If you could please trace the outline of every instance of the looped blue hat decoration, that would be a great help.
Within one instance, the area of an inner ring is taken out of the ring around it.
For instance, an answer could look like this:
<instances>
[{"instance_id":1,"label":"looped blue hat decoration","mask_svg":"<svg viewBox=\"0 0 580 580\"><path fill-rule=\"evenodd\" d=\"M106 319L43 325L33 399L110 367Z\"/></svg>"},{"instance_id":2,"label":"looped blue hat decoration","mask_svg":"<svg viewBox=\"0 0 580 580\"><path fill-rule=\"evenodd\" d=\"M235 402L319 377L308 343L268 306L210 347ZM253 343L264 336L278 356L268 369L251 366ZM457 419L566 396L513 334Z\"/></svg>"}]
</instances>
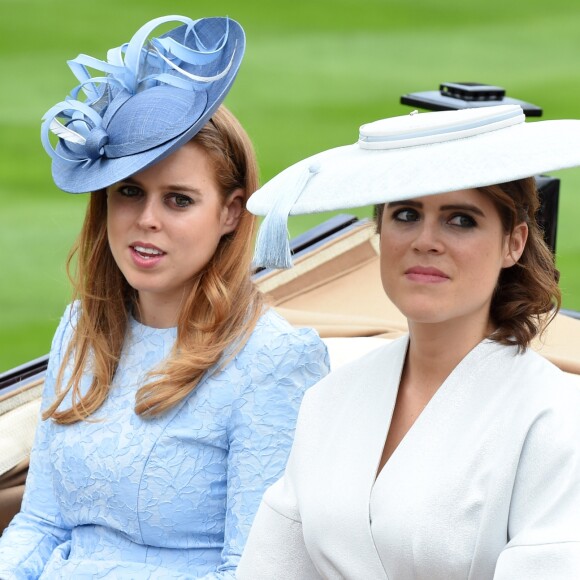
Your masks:
<instances>
[{"instance_id":1,"label":"looped blue hat decoration","mask_svg":"<svg viewBox=\"0 0 580 580\"><path fill-rule=\"evenodd\" d=\"M227 94L238 71L245 49L245 36L240 24L228 18L206 18L195 20L182 16L171 15L154 19L139 29L128 43L108 51L106 62L83 54L68 63L79 83L65 100L50 108L43 117L40 140L52 160L52 173L56 186L69 193L82 193L102 189L130 176L163 159L191 139L208 122ZM157 27L170 22L178 22L182 24L159 37L150 38ZM50 141L51 132L59 138L55 148ZM89 68L101 72L103 76L91 76Z\"/></svg>"}]
</instances>

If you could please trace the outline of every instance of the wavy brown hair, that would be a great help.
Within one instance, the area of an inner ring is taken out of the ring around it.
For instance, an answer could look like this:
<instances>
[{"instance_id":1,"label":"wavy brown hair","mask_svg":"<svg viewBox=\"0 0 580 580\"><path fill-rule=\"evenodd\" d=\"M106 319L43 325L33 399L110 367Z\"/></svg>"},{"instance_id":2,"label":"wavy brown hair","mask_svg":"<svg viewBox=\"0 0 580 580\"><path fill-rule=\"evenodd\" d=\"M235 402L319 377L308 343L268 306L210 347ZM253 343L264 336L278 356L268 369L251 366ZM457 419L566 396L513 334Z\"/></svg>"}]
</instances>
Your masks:
<instances>
[{"instance_id":1,"label":"wavy brown hair","mask_svg":"<svg viewBox=\"0 0 580 580\"><path fill-rule=\"evenodd\" d=\"M514 266L502 269L491 302L490 315L497 328L489 338L506 345L517 345L520 351L524 351L536 336L541 336L547 326L555 316L561 305L561 293L558 285L559 273L555 266L554 256L545 243L543 233L538 224L539 199L535 179L530 177L502 184L478 188L481 192L490 197L498 210L505 233L511 233L518 224L525 222L528 227L528 236L522 255Z\"/></svg>"},{"instance_id":2,"label":"wavy brown hair","mask_svg":"<svg viewBox=\"0 0 580 580\"><path fill-rule=\"evenodd\" d=\"M150 381L137 391L135 412L145 418L161 414L178 404L194 390L205 373L216 365L222 365L241 349L251 334L263 310L263 298L250 279L250 271L256 220L245 208L245 201L258 187L258 167L250 139L233 114L222 105L192 140L204 149L212 162L218 186L224 201L237 189L244 190L244 206L236 230L223 236L213 257L201 272L195 275L192 288L185 300L178 319L176 342L170 355L150 376ZM98 191L91 194L82 230L68 257L67 268L73 287L73 299L79 301L73 335L66 349L57 379L56 399L43 413L43 420L52 417L57 423L68 424L88 419L106 400L119 360L131 312L137 309L137 293L127 282L116 264L109 248L106 225L107 209L106 191ZM84 395L80 389L82 375L88 367L93 378L89 388ZM59 408L67 393L71 393L71 406L63 411ZM72 374L64 385L64 371L72 361Z\"/></svg>"},{"instance_id":3,"label":"wavy brown hair","mask_svg":"<svg viewBox=\"0 0 580 580\"><path fill-rule=\"evenodd\" d=\"M490 317L497 329L488 337L502 344L516 345L522 353L536 336L540 336L556 314L561 304L561 293L558 285L559 273L555 266L554 257L544 241L543 233L538 224L537 216L540 204L534 177L530 177L501 184L476 188L492 200L499 213L504 232L511 235L517 225L525 222L528 227L528 237L522 255L515 265L501 270L492 299L490 310ZM374 213L379 234L384 204L376 205Z\"/></svg>"}]
</instances>

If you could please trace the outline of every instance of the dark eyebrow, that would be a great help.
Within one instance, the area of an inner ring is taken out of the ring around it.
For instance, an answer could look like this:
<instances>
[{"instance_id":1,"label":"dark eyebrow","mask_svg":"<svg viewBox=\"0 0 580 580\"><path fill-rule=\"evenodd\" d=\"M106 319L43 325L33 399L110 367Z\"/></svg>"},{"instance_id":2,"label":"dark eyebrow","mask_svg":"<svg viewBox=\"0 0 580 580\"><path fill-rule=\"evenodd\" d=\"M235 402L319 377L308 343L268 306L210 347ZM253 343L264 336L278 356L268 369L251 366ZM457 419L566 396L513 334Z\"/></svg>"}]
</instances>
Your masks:
<instances>
[{"instance_id":1,"label":"dark eyebrow","mask_svg":"<svg viewBox=\"0 0 580 580\"><path fill-rule=\"evenodd\" d=\"M439 211L468 211L485 218L484 212L478 207L468 203L463 204L451 204L440 206ZM402 200L400 201L392 202L388 203L388 208L395 207L400 207L400 206L421 208L423 207L423 203L413 200Z\"/></svg>"},{"instance_id":2,"label":"dark eyebrow","mask_svg":"<svg viewBox=\"0 0 580 580\"><path fill-rule=\"evenodd\" d=\"M198 195L202 195L202 192L197 188L182 184L175 184L164 187L167 190L172 191L178 193L188 193ZM119 183L123 183L137 186L143 189L145 189L144 185L140 181L134 177L129 177L124 179Z\"/></svg>"},{"instance_id":3,"label":"dark eyebrow","mask_svg":"<svg viewBox=\"0 0 580 580\"><path fill-rule=\"evenodd\" d=\"M408 206L422 208L423 204L419 202L412 200L399 200L401 201L389 202L386 207L391 207Z\"/></svg>"},{"instance_id":4,"label":"dark eyebrow","mask_svg":"<svg viewBox=\"0 0 580 580\"><path fill-rule=\"evenodd\" d=\"M474 205L470 204L451 204L449 205L440 206L440 210L445 211L450 211L448 210L457 211L468 211L485 218L484 212L478 207Z\"/></svg>"}]
</instances>

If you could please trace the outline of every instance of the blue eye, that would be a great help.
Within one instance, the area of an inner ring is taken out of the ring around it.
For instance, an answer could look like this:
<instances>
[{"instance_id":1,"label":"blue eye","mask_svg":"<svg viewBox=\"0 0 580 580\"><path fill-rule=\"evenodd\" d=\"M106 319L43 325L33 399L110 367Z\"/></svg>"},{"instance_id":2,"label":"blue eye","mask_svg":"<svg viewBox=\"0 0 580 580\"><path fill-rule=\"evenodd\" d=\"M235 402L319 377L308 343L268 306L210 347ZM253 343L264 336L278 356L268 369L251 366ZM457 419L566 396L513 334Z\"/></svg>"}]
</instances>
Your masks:
<instances>
[{"instance_id":1,"label":"blue eye","mask_svg":"<svg viewBox=\"0 0 580 580\"><path fill-rule=\"evenodd\" d=\"M413 222L419 220L419 214L415 209L407 208L396 211L393 215L394 220L404 222Z\"/></svg>"},{"instance_id":2,"label":"blue eye","mask_svg":"<svg viewBox=\"0 0 580 580\"><path fill-rule=\"evenodd\" d=\"M449 224L463 228L474 228L477 224L476 222L471 216L463 214L458 214L451 217L448 222Z\"/></svg>"}]
</instances>

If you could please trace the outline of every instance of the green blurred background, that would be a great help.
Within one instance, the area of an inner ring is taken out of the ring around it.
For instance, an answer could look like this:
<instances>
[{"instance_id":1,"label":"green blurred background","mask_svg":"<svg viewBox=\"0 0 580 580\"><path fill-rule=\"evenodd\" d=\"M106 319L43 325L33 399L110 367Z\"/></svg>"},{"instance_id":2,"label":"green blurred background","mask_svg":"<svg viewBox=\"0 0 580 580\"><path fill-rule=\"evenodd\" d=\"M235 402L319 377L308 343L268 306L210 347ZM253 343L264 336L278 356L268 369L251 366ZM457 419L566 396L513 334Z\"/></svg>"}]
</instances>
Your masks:
<instances>
[{"instance_id":1,"label":"green blurred background","mask_svg":"<svg viewBox=\"0 0 580 580\"><path fill-rule=\"evenodd\" d=\"M76 82L64 61L82 52L105 59L107 49L125 42L145 21L164 14L182 14L194 17L227 15L240 21L247 32L247 50L242 69L226 103L242 121L256 145L264 182L289 164L320 150L356 141L359 124L411 110L398 102L403 93L436 89L442 81L474 81L505 86L509 95L544 107L544 119L580 116L580 2L531 0L468 2L461 0L297 0L288 1L230 0L195 1L167 0L98 0L0 0L0 248L0 372L46 353L49 349L51 337L70 295L64 267L67 252L80 227L86 197L60 193L51 182L49 159L39 144L40 118L49 107L63 99ZM562 180L558 245L558 256L565 307L580 310L580 169L556 173ZM292 236L320 221L320 216L291 219Z\"/></svg>"}]
</instances>

